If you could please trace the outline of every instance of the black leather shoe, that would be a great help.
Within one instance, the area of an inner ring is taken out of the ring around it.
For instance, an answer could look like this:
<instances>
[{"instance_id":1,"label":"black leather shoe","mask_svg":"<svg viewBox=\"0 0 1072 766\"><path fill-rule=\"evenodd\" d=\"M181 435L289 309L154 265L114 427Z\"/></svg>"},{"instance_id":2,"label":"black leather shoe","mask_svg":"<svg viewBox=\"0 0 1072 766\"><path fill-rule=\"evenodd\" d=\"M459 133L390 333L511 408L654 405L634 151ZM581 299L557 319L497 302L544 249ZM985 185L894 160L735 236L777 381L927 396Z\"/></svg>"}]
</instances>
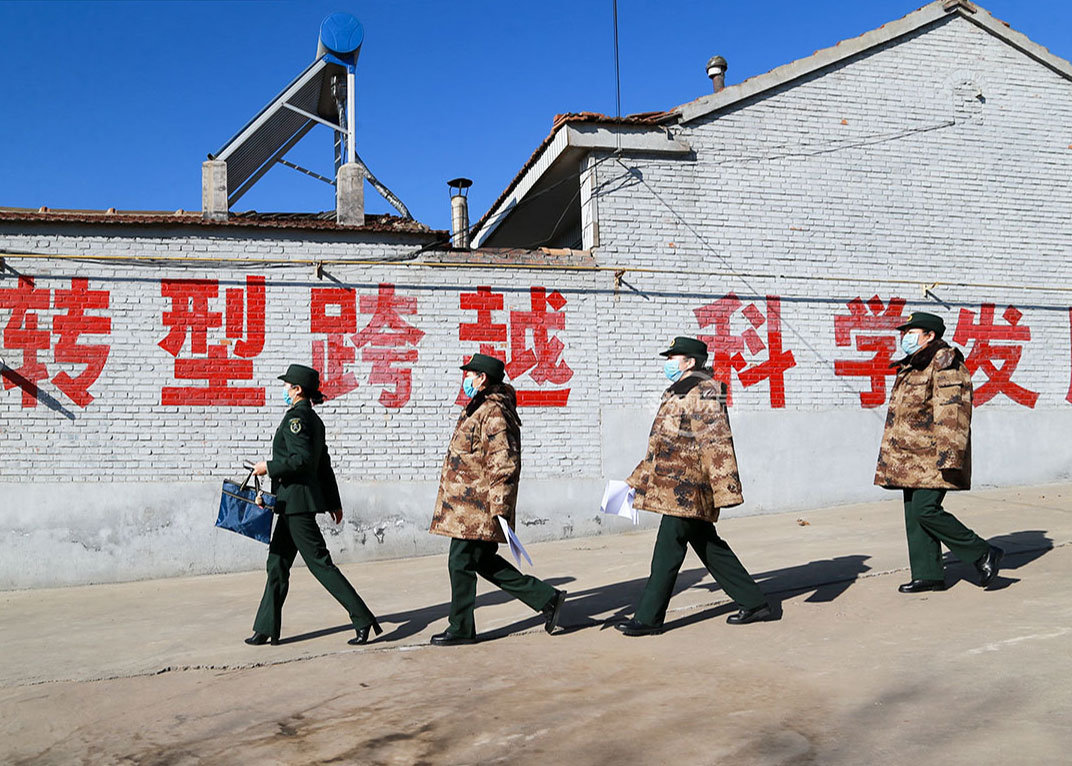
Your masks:
<instances>
[{"instance_id":1,"label":"black leather shoe","mask_svg":"<svg viewBox=\"0 0 1072 766\"><path fill-rule=\"evenodd\" d=\"M663 630L662 626L650 626L640 622L635 619L632 619L627 622L615 624L615 628L627 636L639 636L660 634Z\"/></svg>"},{"instance_id":2,"label":"black leather shoe","mask_svg":"<svg viewBox=\"0 0 1072 766\"><path fill-rule=\"evenodd\" d=\"M769 604L764 604L751 609L740 609L736 614L730 615L727 619L727 624L740 625L747 624L753 622L765 620L771 616L771 609Z\"/></svg>"},{"instance_id":3,"label":"black leather shoe","mask_svg":"<svg viewBox=\"0 0 1072 766\"><path fill-rule=\"evenodd\" d=\"M911 582L900 585L898 589L900 593L917 593L929 591L943 591L947 588L944 580L920 580L912 580Z\"/></svg>"},{"instance_id":4,"label":"black leather shoe","mask_svg":"<svg viewBox=\"0 0 1072 766\"><path fill-rule=\"evenodd\" d=\"M377 636L382 633L382 629L378 623L378 621L374 621L371 625L356 629L356 636L348 640L348 645L361 645L367 643L370 634L370 630L374 630Z\"/></svg>"},{"instance_id":5,"label":"black leather shoe","mask_svg":"<svg viewBox=\"0 0 1072 766\"><path fill-rule=\"evenodd\" d=\"M276 645L280 642L278 638L255 632L249 638L244 639L244 643L254 646L259 646L269 643L272 645Z\"/></svg>"},{"instance_id":6,"label":"black leather shoe","mask_svg":"<svg viewBox=\"0 0 1072 766\"><path fill-rule=\"evenodd\" d=\"M566 599L567 593L563 590L556 590L555 595L547 606L544 607L543 613L546 617L545 630L548 634L552 633L557 625L560 615L561 609Z\"/></svg>"},{"instance_id":7,"label":"black leather shoe","mask_svg":"<svg viewBox=\"0 0 1072 766\"><path fill-rule=\"evenodd\" d=\"M438 646L446 646L472 644L477 643L478 639L474 637L466 637L458 636L448 631L431 636L430 644Z\"/></svg>"},{"instance_id":8,"label":"black leather shoe","mask_svg":"<svg viewBox=\"0 0 1072 766\"><path fill-rule=\"evenodd\" d=\"M985 588L991 583L998 573L1001 561L1004 555L1003 549L991 545L987 554L978 560L975 565L980 574L980 586Z\"/></svg>"}]
</instances>

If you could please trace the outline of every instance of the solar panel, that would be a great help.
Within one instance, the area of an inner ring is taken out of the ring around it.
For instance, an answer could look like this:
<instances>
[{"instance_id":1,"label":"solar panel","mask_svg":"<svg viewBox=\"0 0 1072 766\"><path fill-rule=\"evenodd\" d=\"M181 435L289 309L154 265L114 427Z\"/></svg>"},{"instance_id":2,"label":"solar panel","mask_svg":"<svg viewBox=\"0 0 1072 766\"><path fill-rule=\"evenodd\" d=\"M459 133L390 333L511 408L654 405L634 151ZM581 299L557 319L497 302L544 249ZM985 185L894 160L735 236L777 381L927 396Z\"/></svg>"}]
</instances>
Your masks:
<instances>
[{"instance_id":1,"label":"solar panel","mask_svg":"<svg viewBox=\"0 0 1072 766\"><path fill-rule=\"evenodd\" d=\"M332 13L321 24L316 60L289 84L217 152L208 156L210 160L225 163L226 172L227 208L232 207L273 165L282 164L335 186L337 181L284 159L286 153L317 124L324 124L335 132L335 174L344 163L356 165L365 179L406 219L413 219L404 204L372 174L357 154L355 146L354 81L356 66L364 34L362 24L347 13ZM203 196L208 188L219 189L217 182L203 180Z\"/></svg>"},{"instance_id":2,"label":"solar panel","mask_svg":"<svg viewBox=\"0 0 1072 766\"><path fill-rule=\"evenodd\" d=\"M334 57L328 54L314 62L269 103L217 152L209 158L227 162L228 206L232 205L304 136L319 122L325 123L344 134L347 128L338 124L339 115L332 92L333 81L339 83L338 92L345 94L346 67L332 60Z\"/></svg>"}]
</instances>

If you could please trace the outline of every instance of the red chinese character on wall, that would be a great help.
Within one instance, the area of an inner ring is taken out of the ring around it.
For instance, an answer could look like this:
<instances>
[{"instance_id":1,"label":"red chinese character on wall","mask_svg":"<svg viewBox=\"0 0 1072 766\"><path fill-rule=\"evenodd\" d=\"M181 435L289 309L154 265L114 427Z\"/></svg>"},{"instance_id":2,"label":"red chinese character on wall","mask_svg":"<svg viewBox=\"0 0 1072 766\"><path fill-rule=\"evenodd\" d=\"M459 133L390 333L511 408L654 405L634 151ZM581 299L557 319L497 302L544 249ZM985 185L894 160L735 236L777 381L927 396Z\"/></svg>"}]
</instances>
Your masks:
<instances>
[{"instance_id":1,"label":"red chinese character on wall","mask_svg":"<svg viewBox=\"0 0 1072 766\"><path fill-rule=\"evenodd\" d=\"M53 320L53 333L59 336L54 347L54 360L58 363L71 363L85 366L81 373L73 377L66 372L60 372L52 380L76 405L86 407L94 398L89 392L89 388L99 377L104 367L110 351L110 346L105 344L78 344L81 335L109 335L111 330L111 318L86 314L86 310L101 310L109 307L110 297L107 291L89 290L88 279L72 279L70 290L55 290L55 308L65 310L64 314L55 316Z\"/></svg>"},{"instance_id":2,"label":"red chinese character on wall","mask_svg":"<svg viewBox=\"0 0 1072 766\"><path fill-rule=\"evenodd\" d=\"M346 368L356 360L357 349L361 349L361 361L372 364L368 379L368 385L392 387L382 390L378 399L385 407L400 408L410 401L412 390L412 368L401 364L412 365L418 361L418 345L425 333L402 318L417 314L417 298L398 296L394 284L384 283L379 285L376 296L357 295L356 291L346 288L313 288L311 297L310 332L326 334L328 339L313 341L313 365L321 374L321 390L329 400L359 388L357 376ZM361 314L372 314L363 330L357 331L358 307Z\"/></svg>"},{"instance_id":3,"label":"red chinese character on wall","mask_svg":"<svg viewBox=\"0 0 1072 766\"><path fill-rule=\"evenodd\" d=\"M532 380L541 386L547 383L561 386L572 378L574 371L561 359L565 346L553 333L565 329L565 314L563 310L567 301L557 290L547 294L545 287L532 287L530 291L530 311L510 311L510 339L511 359L506 365L506 371L511 379L516 379L527 373ZM558 392L530 392L536 394L550 394ZM552 402L556 399L545 396L545 401Z\"/></svg>"},{"instance_id":4,"label":"red chinese character on wall","mask_svg":"<svg viewBox=\"0 0 1072 766\"><path fill-rule=\"evenodd\" d=\"M52 382L79 407L86 407L94 398L89 391L102 372L111 348L106 344L78 344L81 335L109 335L111 328L111 318L85 313L109 307L110 297L107 291L89 289L89 279L71 279L71 289L56 289L54 307L65 311L53 317L51 333L58 336L53 351L53 362L57 365L85 365L75 376L63 369L51 378ZM22 407L35 407L38 399L38 382L48 379L48 368L38 357L38 352L49 350L51 338L49 331L39 327L39 312L50 308L50 291L45 288L36 288L32 277L20 277L15 288L0 290L0 308L10 308L12 313L4 329L3 347L22 351L22 364L18 368L2 370L5 390L17 386L22 389Z\"/></svg>"},{"instance_id":5,"label":"red chinese character on wall","mask_svg":"<svg viewBox=\"0 0 1072 766\"><path fill-rule=\"evenodd\" d=\"M171 300L171 309L163 313L163 324L171 329L158 345L174 357L174 377L178 380L205 381L202 386L166 386L161 389L161 404L166 405L217 405L263 406L265 399L264 387L228 385L234 381L249 381L253 379L253 359L264 349L266 296L264 276L248 276L245 288L225 289L224 312L210 310L219 295L218 280L161 280L161 296ZM210 344L209 337L218 338L222 328L224 339ZM188 344L191 356L180 358L180 354ZM233 357L228 354L228 342L233 342Z\"/></svg>"},{"instance_id":6,"label":"red chinese character on wall","mask_svg":"<svg viewBox=\"0 0 1072 766\"><path fill-rule=\"evenodd\" d=\"M16 287L0 290L0 308L11 309L12 313L5 326L3 337L4 348L22 351L22 364L17 368L3 368L4 389L7 390L17 385L22 389L22 404L24 408L36 406L39 382L48 378L47 366L38 359L38 353L50 348L50 336L48 330L40 329L38 311L48 310L50 306L50 290L43 288L35 288L33 277L19 276Z\"/></svg>"},{"instance_id":7,"label":"red chinese character on wall","mask_svg":"<svg viewBox=\"0 0 1072 766\"><path fill-rule=\"evenodd\" d=\"M312 364L321 374L321 390L326 399L333 399L359 388L355 373L346 371L346 366L356 359L356 350L346 343L346 337L356 332L357 326L356 294L354 290L343 288L313 288L311 295L310 318L310 332L327 335L326 340L315 340L312 344Z\"/></svg>"},{"instance_id":8,"label":"red chinese character on wall","mask_svg":"<svg viewBox=\"0 0 1072 766\"><path fill-rule=\"evenodd\" d=\"M835 344L840 347L850 347L855 332L855 348L859 351L872 354L871 358L860 360L834 360L834 371L836 376L855 377L866 377L870 379L871 390L859 393L861 406L865 408L877 407L885 403L887 378L896 374L896 369L890 366L897 344L897 327L904 322L902 314L905 303L904 299L894 297L886 304L876 295L865 302L858 296L847 303L850 314L834 316Z\"/></svg>"},{"instance_id":9,"label":"red chinese character on wall","mask_svg":"<svg viewBox=\"0 0 1072 766\"><path fill-rule=\"evenodd\" d=\"M731 292L722 298L694 310L700 329L714 327L714 333L697 337L708 345L714 377L725 382L727 386L727 403L732 404L731 376L735 371L742 386L749 387L765 380L769 381L769 398L772 408L785 407L784 372L796 365L793 353L783 349L780 315L780 296L766 296L766 315L753 302L745 305L735 293ZM732 321L736 312L740 312L747 326L739 335L732 332ZM751 364L745 358L745 352L752 357L758 357L765 352L767 358ZM761 327L765 329L765 343L758 331Z\"/></svg>"},{"instance_id":10,"label":"red chinese character on wall","mask_svg":"<svg viewBox=\"0 0 1072 766\"><path fill-rule=\"evenodd\" d=\"M969 342L974 342L965 361L966 366L971 373L982 370L988 381L975 389L974 398L975 406L980 406L1002 393L1019 404L1033 409L1039 395L1015 383L1011 379L1022 354L1022 343L1030 341L1030 330L1028 326L1019 324L1023 314L1013 306L1008 306L1002 315L1007 324L1003 326L995 324L995 303L985 303L980 306L979 321L975 322L975 312L961 308L953 341L966 348ZM1013 341L995 345L994 341ZM1001 365L994 364L996 359Z\"/></svg>"},{"instance_id":11,"label":"red chinese character on wall","mask_svg":"<svg viewBox=\"0 0 1072 766\"><path fill-rule=\"evenodd\" d=\"M476 311L476 322L459 323L459 340L479 343L479 353L496 357L505 363L506 374L517 390L518 406L566 406L571 389L561 387L573 377L573 371L562 358L565 346L555 333L565 330L565 308L567 301L561 293L538 286L529 288L529 309L508 311L508 324L494 321L494 313L506 310L503 293L494 293L489 286L480 286L475 293L461 293L460 308L465 311ZM525 388L518 380L526 375L540 388ZM455 403L463 404L468 400L460 392Z\"/></svg>"},{"instance_id":12,"label":"red chinese character on wall","mask_svg":"<svg viewBox=\"0 0 1072 766\"><path fill-rule=\"evenodd\" d=\"M379 284L377 297L361 296L359 303L360 313L373 315L365 328L353 336L355 346L362 349L362 361L372 363L368 381L371 385L394 386L391 390L383 389L378 400L386 407L399 408L409 402L412 388L412 369L408 367L396 367L397 363L413 365L418 359L417 345L425 333L404 320L401 315L411 316L417 314L417 298L397 296L393 284Z\"/></svg>"}]
</instances>

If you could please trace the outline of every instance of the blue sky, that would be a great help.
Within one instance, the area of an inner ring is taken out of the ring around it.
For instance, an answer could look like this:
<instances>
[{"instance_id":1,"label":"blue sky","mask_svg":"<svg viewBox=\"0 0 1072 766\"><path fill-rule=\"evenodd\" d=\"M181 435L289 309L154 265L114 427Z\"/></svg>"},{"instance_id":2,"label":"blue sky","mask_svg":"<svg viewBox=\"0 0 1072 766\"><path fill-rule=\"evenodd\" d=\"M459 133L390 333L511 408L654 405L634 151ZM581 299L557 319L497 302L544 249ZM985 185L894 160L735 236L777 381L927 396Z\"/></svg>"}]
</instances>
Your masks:
<instances>
[{"instance_id":1,"label":"blue sky","mask_svg":"<svg viewBox=\"0 0 1072 766\"><path fill-rule=\"evenodd\" d=\"M55 208L200 209L200 165L314 58L320 21L332 11L352 12L366 27L358 71L358 150L373 172L406 203L417 219L436 228L449 228L448 179L461 175L475 180L470 194L473 220L486 210L549 131L555 113L573 111L615 112L611 0L336 0L200 2L0 2L0 143L5 149L0 171L0 205ZM703 65L716 53L729 60L728 85L897 19L922 5L922 0L679 0L673 3L618 0L622 113L667 109L710 92ZM984 0L981 6L1061 57L1072 58L1072 2L1061 0ZM316 211L334 208L333 189L287 168L277 166L235 206L239 210ZM328 176L332 171L331 131L318 126L287 157ZM365 196L368 212L392 212L371 188Z\"/></svg>"}]
</instances>

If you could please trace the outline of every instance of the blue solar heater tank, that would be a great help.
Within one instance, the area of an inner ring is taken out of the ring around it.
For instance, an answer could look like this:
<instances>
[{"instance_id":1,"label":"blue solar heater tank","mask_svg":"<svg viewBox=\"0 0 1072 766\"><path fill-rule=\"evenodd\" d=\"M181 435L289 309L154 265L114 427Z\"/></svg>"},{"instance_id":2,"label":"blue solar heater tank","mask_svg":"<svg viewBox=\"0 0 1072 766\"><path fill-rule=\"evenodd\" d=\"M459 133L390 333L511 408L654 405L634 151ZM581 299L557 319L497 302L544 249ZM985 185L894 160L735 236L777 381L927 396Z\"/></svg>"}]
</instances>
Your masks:
<instances>
[{"instance_id":1,"label":"blue solar heater tank","mask_svg":"<svg viewBox=\"0 0 1072 766\"><path fill-rule=\"evenodd\" d=\"M356 63L363 40L364 33L363 26L354 16L344 12L335 12L326 17L321 24L318 44L317 59L321 58L325 53L331 53L352 65Z\"/></svg>"}]
</instances>

